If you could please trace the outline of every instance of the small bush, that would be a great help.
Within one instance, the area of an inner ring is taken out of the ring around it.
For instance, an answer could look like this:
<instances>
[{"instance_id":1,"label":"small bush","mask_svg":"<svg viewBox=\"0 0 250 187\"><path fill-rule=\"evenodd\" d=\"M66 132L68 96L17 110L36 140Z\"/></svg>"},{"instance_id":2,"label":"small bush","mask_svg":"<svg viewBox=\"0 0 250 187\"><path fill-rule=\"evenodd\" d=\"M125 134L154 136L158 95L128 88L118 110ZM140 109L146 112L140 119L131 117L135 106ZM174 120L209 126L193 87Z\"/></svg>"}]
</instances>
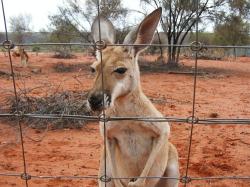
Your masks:
<instances>
[{"instance_id":1,"label":"small bush","mask_svg":"<svg viewBox=\"0 0 250 187\"><path fill-rule=\"evenodd\" d=\"M27 94L23 94L19 95L19 111L25 114L29 113L30 114L53 114L76 115L90 115L91 113L89 109L86 104L87 92L73 91L63 91L65 92L58 93L44 97L40 97L28 96ZM85 120L71 119L51 119L29 118L23 118L22 121L29 125L29 126L33 128L40 129L46 128L48 124L51 126L51 129L72 128L81 128L85 124ZM13 96L8 99L7 104L7 109L5 112L15 113L17 110L17 106L15 100Z\"/></svg>"},{"instance_id":2,"label":"small bush","mask_svg":"<svg viewBox=\"0 0 250 187\"><path fill-rule=\"evenodd\" d=\"M61 62L56 64L53 66L53 68L55 71L60 73L61 72L72 72L74 68L72 65L68 65L64 63Z\"/></svg>"},{"instance_id":3,"label":"small bush","mask_svg":"<svg viewBox=\"0 0 250 187\"><path fill-rule=\"evenodd\" d=\"M32 52L39 52L40 51L40 47L39 46L35 46L32 48Z\"/></svg>"},{"instance_id":4,"label":"small bush","mask_svg":"<svg viewBox=\"0 0 250 187\"><path fill-rule=\"evenodd\" d=\"M75 56L68 51L66 50L59 50L55 51L55 53L52 57L52 58L67 59L75 58Z\"/></svg>"},{"instance_id":5,"label":"small bush","mask_svg":"<svg viewBox=\"0 0 250 187\"><path fill-rule=\"evenodd\" d=\"M89 66L88 64L66 64L62 62L60 62L56 64L52 67L56 72L60 73L71 72L79 71L81 69L86 70L90 67Z\"/></svg>"}]
</instances>

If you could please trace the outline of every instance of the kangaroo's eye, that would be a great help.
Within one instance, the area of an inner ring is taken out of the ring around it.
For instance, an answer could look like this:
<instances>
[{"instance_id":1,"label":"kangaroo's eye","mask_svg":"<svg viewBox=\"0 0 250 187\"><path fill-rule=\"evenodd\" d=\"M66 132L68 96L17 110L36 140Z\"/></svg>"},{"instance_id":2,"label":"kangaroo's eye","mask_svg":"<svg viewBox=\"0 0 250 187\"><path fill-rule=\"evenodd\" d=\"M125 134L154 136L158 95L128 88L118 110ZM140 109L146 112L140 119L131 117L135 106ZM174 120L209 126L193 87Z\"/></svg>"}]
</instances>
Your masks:
<instances>
[{"instance_id":1,"label":"kangaroo's eye","mask_svg":"<svg viewBox=\"0 0 250 187\"><path fill-rule=\"evenodd\" d=\"M94 73L95 73L96 70L94 69L96 68L90 67L91 72Z\"/></svg>"},{"instance_id":2,"label":"kangaroo's eye","mask_svg":"<svg viewBox=\"0 0 250 187\"><path fill-rule=\"evenodd\" d=\"M117 68L117 69L113 71L120 74L124 74L127 70L127 68L123 67L119 68Z\"/></svg>"}]
</instances>

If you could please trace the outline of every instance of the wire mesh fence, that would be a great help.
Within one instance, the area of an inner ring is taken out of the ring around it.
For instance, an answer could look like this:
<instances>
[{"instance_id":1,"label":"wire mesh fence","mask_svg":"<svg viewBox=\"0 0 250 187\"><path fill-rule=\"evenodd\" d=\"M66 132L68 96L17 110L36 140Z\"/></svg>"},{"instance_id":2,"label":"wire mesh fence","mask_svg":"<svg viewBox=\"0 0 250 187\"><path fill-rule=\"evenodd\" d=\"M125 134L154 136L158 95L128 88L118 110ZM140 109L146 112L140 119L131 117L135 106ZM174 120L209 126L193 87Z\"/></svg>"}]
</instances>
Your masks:
<instances>
[{"instance_id":1,"label":"wire mesh fence","mask_svg":"<svg viewBox=\"0 0 250 187\"><path fill-rule=\"evenodd\" d=\"M14 46L44 46L42 45L51 46L59 45L66 46L82 46L87 47L91 46L99 49L101 56L101 69L103 69L102 50L103 49L108 46L143 46L168 47L168 44L142 44L138 45L132 44L108 44L102 43L101 28L99 18L99 42L95 43L26 43L14 44L9 40L4 9L4 5L3 0L1 0L5 31L5 35L6 39L3 43L3 47L8 50L8 54L11 73L12 81L16 104L16 109L15 113L0 113L0 118L14 117L17 121L17 124L19 128L19 134L21 142L23 168L23 172L19 173L0 173L0 176L7 177L21 177L25 182L25 186L29 187L29 180L36 179L90 179L99 180L106 184L113 180L141 178L175 180L177 180L184 184L184 186L188 185L191 181L198 181L202 180L206 181L217 180L245 180L250 181L250 176L229 176L197 177L189 175L190 160L191 156L194 125L211 125L222 124L226 125L230 124L241 125L250 125L250 118L219 118L215 119L211 118L200 119L196 114L196 103L198 59L198 52L204 48L226 48L249 49L249 46L230 46L208 45L204 45L199 42L198 21L199 20L198 7L196 12L197 18L195 28L196 40L188 45L170 45L173 46L185 48L190 48L195 54L194 62L195 66L193 74L193 85L192 108L191 115L186 117L153 117L149 116L145 117L144 116L130 117L109 117L105 115L105 110L102 111L102 115L98 116L73 115L59 114L41 114L23 113L20 109L19 104L19 100L17 92L15 75L10 51ZM185 174L181 177L178 178L174 177L152 176L143 177L139 176L127 177L120 176L120 177L107 176L107 166L106 159L107 155L106 150L106 126L109 121L130 121L159 122L178 122L187 123L191 125L188 141L188 149L187 160L185 170ZM27 164L25 150L25 144L23 140L23 128L21 122L22 118L52 119L71 119L89 121L102 122L104 129L104 138L103 140L105 149L104 150L105 164L104 162L105 171L103 176L92 175L90 176L77 176L55 175L49 176L35 175L27 172ZM104 89L103 85L105 84L102 70L102 89ZM98 2L98 17L100 14L99 0ZM199 0L196 0L196 6L199 7Z\"/></svg>"}]
</instances>

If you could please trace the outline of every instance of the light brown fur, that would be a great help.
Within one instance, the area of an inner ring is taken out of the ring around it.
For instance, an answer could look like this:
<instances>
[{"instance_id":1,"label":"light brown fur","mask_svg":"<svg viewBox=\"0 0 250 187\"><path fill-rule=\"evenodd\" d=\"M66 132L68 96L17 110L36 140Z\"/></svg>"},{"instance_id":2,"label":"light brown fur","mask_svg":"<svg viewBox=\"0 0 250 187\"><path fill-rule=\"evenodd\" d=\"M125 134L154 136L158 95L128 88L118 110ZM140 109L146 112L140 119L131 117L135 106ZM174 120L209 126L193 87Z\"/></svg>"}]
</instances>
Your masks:
<instances>
[{"instance_id":1,"label":"light brown fur","mask_svg":"<svg viewBox=\"0 0 250 187\"><path fill-rule=\"evenodd\" d=\"M25 48L19 47L21 46L16 46L12 51L12 56L15 57L20 57L21 65L23 66L27 66L28 61L29 59L29 57L27 53L24 49Z\"/></svg>"},{"instance_id":2,"label":"light brown fur","mask_svg":"<svg viewBox=\"0 0 250 187\"><path fill-rule=\"evenodd\" d=\"M125 120L123 121L111 121L106 124L106 154L107 152L106 163L107 175L112 178L127 177L131 179L114 179L107 183L107 187L178 187L178 181L174 179L161 179L157 178L151 179L142 177L156 176L161 177L179 177L178 158L178 154L176 149L168 140L170 132L170 128L168 122L149 122ZM111 117L163 117L162 115L145 95L142 90L140 82L140 73L137 59L139 52L134 52L128 53L126 48L120 47L107 47L102 53L102 64L99 56L92 66L96 72L96 78L89 96L102 93L102 89L109 93L111 98L109 102L105 101L104 107L106 116ZM104 168L104 155L103 153L100 165L99 176L105 175ZM121 74L115 71L120 68L126 68L126 72ZM100 130L103 137L104 135L104 125L100 122ZM98 187L105 187L104 183L100 181ZM103 81L102 76L101 66L103 69ZM101 84L104 80L104 85Z\"/></svg>"}]
</instances>

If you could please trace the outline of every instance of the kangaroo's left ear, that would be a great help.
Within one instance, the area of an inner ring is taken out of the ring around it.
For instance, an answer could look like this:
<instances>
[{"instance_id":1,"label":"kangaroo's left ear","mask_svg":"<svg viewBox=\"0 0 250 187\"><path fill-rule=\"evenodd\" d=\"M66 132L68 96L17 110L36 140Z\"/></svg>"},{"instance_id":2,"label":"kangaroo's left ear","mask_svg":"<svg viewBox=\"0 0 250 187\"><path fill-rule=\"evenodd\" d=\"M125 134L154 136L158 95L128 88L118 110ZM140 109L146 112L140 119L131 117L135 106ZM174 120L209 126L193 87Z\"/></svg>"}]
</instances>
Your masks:
<instances>
[{"instance_id":1,"label":"kangaroo's left ear","mask_svg":"<svg viewBox=\"0 0 250 187\"><path fill-rule=\"evenodd\" d=\"M146 17L144 19L140 24L139 26L129 32L127 36L125 37L124 44L151 44L151 42L158 24L161 17L162 12L162 8L161 7L155 10ZM135 56L144 49L148 48L146 47L148 46L133 46L132 51L131 51L133 54Z\"/></svg>"},{"instance_id":2,"label":"kangaroo's left ear","mask_svg":"<svg viewBox=\"0 0 250 187\"><path fill-rule=\"evenodd\" d=\"M101 16L97 16L94 21L91 27L91 33L93 38L95 42L99 41L99 19L100 21L101 39L108 43L114 44L115 42L116 32L112 23L108 19Z\"/></svg>"},{"instance_id":3,"label":"kangaroo's left ear","mask_svg":"<svg viewBox=\"0 0 250 187\"><path fill-rule=\"evenodd\" d=\"M101 40L105 41L105 42L110 44L114 44L116 39L116 32L114 27L112 23L107 18L100 16L99 17L97 16L92 24L91 29L91 33L94 40L94 42L100 41L99 40L99 20L100 22ZM100 60L100 51L98 50L96 50L96 57L99 62Z\"/></svg>"}]
</instances>

